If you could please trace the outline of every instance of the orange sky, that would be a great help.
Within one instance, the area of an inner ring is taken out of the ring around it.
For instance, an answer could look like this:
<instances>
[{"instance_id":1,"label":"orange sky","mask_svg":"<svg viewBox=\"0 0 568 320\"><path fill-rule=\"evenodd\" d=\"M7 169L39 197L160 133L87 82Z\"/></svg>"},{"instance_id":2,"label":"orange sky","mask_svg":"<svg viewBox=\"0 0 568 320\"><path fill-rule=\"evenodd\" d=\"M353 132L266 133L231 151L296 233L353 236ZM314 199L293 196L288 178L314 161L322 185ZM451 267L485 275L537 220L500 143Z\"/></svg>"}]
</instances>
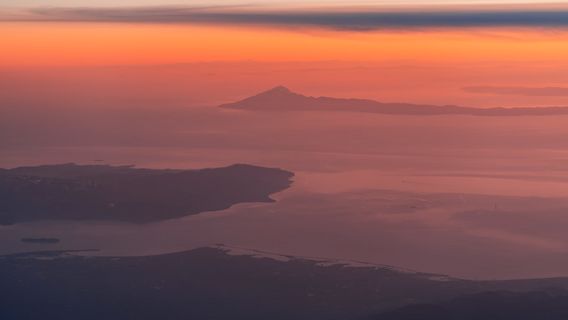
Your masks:
<instances>
[{"instance_id":1,"label":"orange sky","mask_svg":"<svg viewBox=\"0 0 568 320\"><path fill-rule=\"evenodd\" d=\"M453 63L467 61L563 62L568 53L568 33L561 33L518 30L482 30L403 32L374 32L362 33L313 30L295 30L289 31L273 29L200 26L63 23L2 23L0 27L0 41L3 45L0 54L0 66L85 65L162 64L204 61L237 61L241 60L280 61L323 61L327 60L362 61L408 61Z\"/></svg>"},{"instance_id":2,"label":"orange sky","mask_svg":"<svg viewBox=\"0 0 568 320\"><path fill-rule=\"evenodd\" d=\"M191 103L208 104L224 102L249 95L276 85L285 85L305 94L368 98L389 101L478 106L513 106L568 105L568 96L537 96L480 94L464 92L464 87L485 86L568 87L568 32L546 30L467 29L416 31L353 32L310 29L285 30L272 27L232 27L183 25L104 23L0 23L0 69L11 70L0 82L0 97L13 99L17 92L26 92L32 82L39 100L38 92L59 96L72 88L76 93L98 88L95 96L103 93L127 96L134 94L113 88L136 88L143 93L159 94L184 104ZM79 74L62 72L37 73L36 67L58 67L63 66L94 67L128 65L133 67L126 75L115 70L83 71ZM169 70L135 71L137 65L161 65L212 62L217 64L176 67L176 74ZM229 66L217 63L228 61L234 63ZM156 89L162 84L168 84L164 88ZM151 91L140 89L150 87Z\"/></svg>"}]
</instances>

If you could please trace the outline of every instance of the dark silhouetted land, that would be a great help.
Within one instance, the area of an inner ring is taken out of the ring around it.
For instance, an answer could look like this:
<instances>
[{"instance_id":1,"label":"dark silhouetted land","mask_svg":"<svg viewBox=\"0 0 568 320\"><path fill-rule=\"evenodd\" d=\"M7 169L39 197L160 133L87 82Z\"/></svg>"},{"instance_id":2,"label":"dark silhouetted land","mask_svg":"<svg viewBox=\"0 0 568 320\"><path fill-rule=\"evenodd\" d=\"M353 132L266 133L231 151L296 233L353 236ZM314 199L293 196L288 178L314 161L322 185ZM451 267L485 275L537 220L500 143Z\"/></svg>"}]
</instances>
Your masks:
<instances>
[{"instance_id":1,"label":"dark silhouetted land","mask_svg":"<svg viewBox=\"0 0 568 320\"><path fill-rule=\"evenodd\" d=\"M214 246L184 252L154 256L134 257L82 257L80 252L55 251L0 256L0 302L0 318L4 320L21 319L98 319L272 319L276 320L301 319L370 319L374 315L407 305L420 303L434 306L461 296L490 291L528 292L537 290L549 292L552 286L559 292L568 286L568 279L501 281L471 281L400 270L391 267L354 262L295 257L256 251L244 252L223 246ZM526 308L561 307L558 301L568 301L565 297L536 297L513 294L514 295L476 296L450 303L460 312L470 312L472 306L481 304L489 308L495 303L505 302L504 310L514 316ZM387 319L449 319L445 318L394 318ZM514 319L518 318L481 318L474 319ZM511 310L511 306L518 306L517 310ZM437 314L425 311L424 315Z\"/></svg>"},{"instance_id":2,"label":"dark silhouetted land","mask_svg":"<svg viewBox=\"0 0 568 320\"><path fill-rule=\"evenodd\" d=\"M194 170L165 170L139 169L128 166L84 165L64 164L32 167L23 167L0 171L0 223L4 225L37 220L105 220L143 223L181 217L206 211L221 210L241 202L268 202L273 201L268 195L289 188L293 174L284 170L239 164L221 168Z\"/></svg>"},{"instance_id":3,"label":"dark silhouetted land","mask_svg":"<svg viewBox=\"0 0 568 320\"><path fill-rule=\"evenodd\" d=\"M451 105L440 106L403 103L386 103L364 99L347 99L327 97L314 97L302 95L291 91L287 87L280 86L240 101L221 105L220 107L232 109L266 111L325 111L358 112L398 115L463 115L486 116L539 116L568 114L568 107L530 107L508 108L476 108Z\"/></svg>"},{"instance_id":4,"label":"dark silhouetted land","mask_svg":"<svg viewBox=\"0 0 568 320\"><path fill-rule=\"evenodd\" d=\"M535 320L539 319L556 320L568 319L568 290L549 289L540 291L522 292L496 291L460 296L447 302L435 304L417 304L403 307L399 309L385 313L374 318L376 320L416 320L420 319L447 320L479 320L483 319L500 320Z\"/></svg>"}]
</instances>

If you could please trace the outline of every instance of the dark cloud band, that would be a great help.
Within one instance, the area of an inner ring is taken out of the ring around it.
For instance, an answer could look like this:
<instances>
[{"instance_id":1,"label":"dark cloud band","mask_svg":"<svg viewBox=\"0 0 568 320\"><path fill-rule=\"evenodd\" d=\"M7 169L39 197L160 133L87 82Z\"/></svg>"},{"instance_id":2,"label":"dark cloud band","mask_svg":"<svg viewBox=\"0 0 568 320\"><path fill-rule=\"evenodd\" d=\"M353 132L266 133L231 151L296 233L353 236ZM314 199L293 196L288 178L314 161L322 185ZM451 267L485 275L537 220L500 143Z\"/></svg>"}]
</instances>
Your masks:
<instances>
[{"instance_id":1,"label":"dark cloud band","mask_svg":"<svg viewBox=\"0 0 568 320\"><path fill-rule=\"evenodd\" d=\"M531 27L560 28L568 27L568 9L542 11L516 10L441 11L437 12L429 11L399 11L395 12L373 11L315 11L311 10L301 11L265 11L241 9L237 10L223 9L173 7L166 8L82 8L64 9L60 8L38 9L31 11L27 17L18 20L51 21L108 22L141 23L214 24L274 26L297 27L316 27L339 30L413 29L433 28L478 27Z\"/></svg>"}]
</instances>

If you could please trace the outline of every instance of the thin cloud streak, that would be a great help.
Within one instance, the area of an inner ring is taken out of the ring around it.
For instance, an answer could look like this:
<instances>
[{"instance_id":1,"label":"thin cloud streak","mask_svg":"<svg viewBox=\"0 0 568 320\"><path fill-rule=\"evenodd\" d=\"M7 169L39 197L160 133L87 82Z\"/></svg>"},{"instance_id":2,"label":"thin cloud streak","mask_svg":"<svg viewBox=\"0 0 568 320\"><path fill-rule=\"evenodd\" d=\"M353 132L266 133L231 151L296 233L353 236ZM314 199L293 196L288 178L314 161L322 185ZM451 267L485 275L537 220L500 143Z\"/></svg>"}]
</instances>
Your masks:
<instances>
[{"instance_id":1,"label":"thin cloud streak","mask_svg":"<svg viewBox=\"0 0 568 320\"><path fill-rule=\"evenodd\" d=\"M475 86L471 87L464 87L463 90L470 93L484 94L503 95L509 95L532 96L568 96L568 87L517 87L511 86L507 87L491 86Z\"/></svg>"},{"instance_id":2,"label":"thin cloud streak","mask_svg":"<svg viewBox=\"0 0 568 320\"><path fill-rule=\"evenodd\" d=\"M351 31L365 31L385 29L469 28L474 27L516 27L539 28L568 28L568 9L546 10L512 9L486 10L398 11L374 11L370 10L360 11L355 10L343 11L321 9L317 10L291 10L287 11L269 10L258 10L254 8L245 8L233 9L225 8L159 7L141 7L137 8L47 8L30 10L21 15L0 17L0 21L31 21L78 22L135 23L187 24L211 24L257 26L311 27L327 29Z\"/></svg>"}]
</instances>

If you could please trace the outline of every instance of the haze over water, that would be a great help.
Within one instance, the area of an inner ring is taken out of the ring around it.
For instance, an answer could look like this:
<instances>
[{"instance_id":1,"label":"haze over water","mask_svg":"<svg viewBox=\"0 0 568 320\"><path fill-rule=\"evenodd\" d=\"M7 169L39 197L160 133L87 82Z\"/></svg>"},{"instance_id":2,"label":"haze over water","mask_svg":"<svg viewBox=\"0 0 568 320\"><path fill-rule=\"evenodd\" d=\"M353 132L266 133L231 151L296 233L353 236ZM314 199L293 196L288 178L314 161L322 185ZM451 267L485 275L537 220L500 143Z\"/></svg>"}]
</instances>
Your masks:
<instances>
[{"instance_id":1,"label":"haze over water","mask_svg":"<svg viewBox=\"0 0 568 320\"><path fill-rule=\"evenodd\" d=\"M154 168L200 168L242 163L284 168L297 173L292 188L274 196L277 202L268 204L242 204L221 212L207 213L175 220L143 225L106 222L38 222L2 227L2 253L36 250L38 245L20 243L19 238L34 236L61 238L61 243L50 248L74 249L97 248L102 255L139 255L178 251L209 244L221 243L299 255L355 259L471 278L510 278L566 275L566 237L562 227L566 220L564 212L568 206L567 170L568 162L564 138L566 117L513 117L497 118L462 116L444 116L424 117L312 112L283 114L230 111L210 108L189 110L174 119L157 117L139 120L138 126L145 128L157 122L168 120L175 123L159 131L163 136L155 138L166 144L177 141L176 146L22 146L5 148L2 167L63 162L125 164ZM147 135L129 127L123 134L127 136ZM76 130L61 126L60 130Z\"/></svg>"},{"instance_id":2,"label":"haze over water","mask_svg":"<svg viewBox=\"0 0 568 320\"><path fill-rule=\"evenodd\" d=\"M75 11L62 10L60 1L53 1L54 8L43 8L35 1L5 3L0 26L0 43L6 44L0 52L0 167L76 162L83 164L130 164L147 168L204 168L243 163L287 169L296 174L292 188L272 196L277 202L240 204L226 210L149 224L101 222L34 222L0 227L0 254L45 249L19 240L26 237L54 237L62 240L48 249L100 249L99 255L143 255L178 251L219 243L297 255L360 260L461 277L481 279L568 276L568 238L564 227L568 221L568 116L404 116L349 112L262 112L220 109L217 105L242 99L281 84L306 95L374 99L381 101L477 107L529 107L568 106L567 34L563 24L550 25L537 18L552 7L563 13L564 5L498 1L461 1L458 10L451 1L437 1L429 10L478 12L495 10L502 15L527 9L534 19L507 24L485 24L468 14L468 25L453 24L439 17L433 25L386 25L371 18L364 24L352 24L356 5L331 21L314 20L310 12L342 11L329 1L310 2L310 7L289 1L276 6L215 8L200 15L166 5L166 18L180 15L189 21L168 21L154 6L139 11L154 1L129 1L129 13L86 6ZM249 13L268 12L253 22L244 23L240 15ZM408 1L402 12L433 3ZM287 13L274 21L270 19L284 7ZM306 18L295 24L294 13ZM180 6L204 5L188 1ZM384 6L374 10L383 15Z\"/></svg>"}]
</instances>

